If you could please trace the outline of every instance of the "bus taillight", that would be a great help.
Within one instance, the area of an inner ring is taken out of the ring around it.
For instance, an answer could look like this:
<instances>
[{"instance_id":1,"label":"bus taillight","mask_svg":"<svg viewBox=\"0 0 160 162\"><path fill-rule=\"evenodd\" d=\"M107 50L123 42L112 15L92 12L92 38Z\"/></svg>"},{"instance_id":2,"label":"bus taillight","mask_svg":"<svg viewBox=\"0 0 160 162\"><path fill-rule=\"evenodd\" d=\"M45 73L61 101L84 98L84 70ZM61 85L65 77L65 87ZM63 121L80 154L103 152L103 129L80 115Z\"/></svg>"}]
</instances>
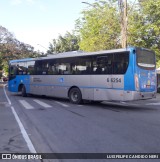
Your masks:
<instances>
[{"instance_id":1,"label":"bus taillight","mask_svg":"<svg viewBox=\"0 0 160 162\"><path fill-rule=\"evenodd\" d=\"M138 75L136 73L134 79L135 77L135 88L138 92L139 88L139 82Z\"/></svg>"}]
</instances>

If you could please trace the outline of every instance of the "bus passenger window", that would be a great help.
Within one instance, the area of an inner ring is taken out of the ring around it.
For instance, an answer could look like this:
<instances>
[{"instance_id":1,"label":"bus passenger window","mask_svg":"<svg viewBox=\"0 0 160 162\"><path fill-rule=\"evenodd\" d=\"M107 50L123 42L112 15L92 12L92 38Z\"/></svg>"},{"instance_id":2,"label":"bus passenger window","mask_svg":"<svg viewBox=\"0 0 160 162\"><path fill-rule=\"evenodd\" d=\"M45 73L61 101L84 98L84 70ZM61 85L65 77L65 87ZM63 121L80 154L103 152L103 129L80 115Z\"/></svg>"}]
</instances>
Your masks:
<instances>
[{"instance_id":1,"label":"bus passenger window","mask_svg":"<svg viewBox=\"0 0 160 162\"><path fill-rule=\"evenodd\" d=\"M70 74L69 68L67 66L66 69L64 72L64 74Z\"/></svg>"},{"instance_id":2,"label":"bus passenger window","mask_svg":"<svg viewBox=\"0 0 160 162\"><path fill-rule=\"evenodd\" d=\"M61 70L60 68L58 73L61 75L63 74L62 68Z\"/></svg>"},{"instance_id":3,"label":"bus passenger window","mask_svg":"<svg viewBox=\"0 0 160 162\"><path fill-rule=\"evenodd\" d=\"M70 74L71 74L70 64L68 63L64 63L65 67L64 71L63 72L65 75Z\"/></svg>"},{"instance_id":4,"label":"bus passenger window","mask_svg":"<svg viewBox=\"0 0 160 162\"><path fill-rule=\"evenodd\" d=\"M126 73L127 67L128 69L128 64L127 63L123 63L123 74Z\"/></svg>"},{"instance_id":5,"label":"bus passenger window","mask_svg":"<svg viewBox=\"0 0 160 162\"><path fill-rule=\"evenodd\" d=\"M23 70L19 65L18 63L17 66L18 74L21 75L23 74Z\"/></svg>"},{"instance_id":6,"label":"bus passenger window","mask_svg":"<svg viewBox=\"0 0 160 162\"><path fill-rule=\"evenodd\" d=\"M86 70L86 74L90 74L91 72L91 67L88 67L87 65Z\"/></svg>"},{"instance_id":7,"label":"bus passenger window","mask_svg":"<svg viewBox=\"0 0 160 162\"><path fill-rule=\"evenodd\" d=\"M71 74L74 75L76 71L76 67L73 63L71 66Z\"/></svg>"},{"instance_id":8,"label":"bus passenger window","mask_svg":"<svg viewBox=\"0 0 160 162\"><path fill-rule=\"evenodd\" d=\"M26 72L28 75L32 75L35 74L34 65L35 65L35 61L29 61L28 63L27 61L26 68Z\"/></svg>"},{"instance_id":9,"label":"bus passenger window","mask_svg":"<svg viewBox=\"0 0 160 162\"><path fill-rule=\"evenodd\" d=\"M15 76L13 75L17 75L17 67L13 65L13 66L10 67L10 75Z\"/></svg>"},{"instance_id":10,"label":"bus passenger window","mask_svg":"<svg viewBox=\"0 0 160 162\"><path fill-rule=\"evenodd\" d=\"M34 67L31 65L32 66L28 66L28 73L26 74L30 75L34 74Z\"/></svg>"},{"instance_id":11,"label":"bus passenger window","mask_svg":"<svg viewBox=\"0 0 160 162\"><path fill-rule=\"evenodd\" d=\"M44 75L48 74L48 70L45 66L42 71L42 75Z\"/></svg>"},{"instance_id":12,"label":"bus passenger window","mask_svg":"<svg viewBox=\"0 0 160 162\"><path fill-rule=\"evenodd\" d=\"M106 70L106 74L112 74L112 66L111 62L107 64Z\"/></svg>"},{"instance_id":13,"label":"bus passenger window","mask_svg":"<svg viewBox=\"0 0 160 162\"><path fill-rule=\"evenodd\" d=\"M55 64L54 66L52 66L53 75L54 74L58 74L58 72Z\"/></svg>"},{"instance_id":14,"label":"bus passenger window","mask_svg":"<svg viewBox=\"0 0 160 162\"><path fill-rule=\"evenodd\" d=\"M96 74L101 74L102 72L102 68L100 64L99 63L96 70Z\"/></svg>"},{"instance_id":15,"label":"bus passenger window","mask_svg":"<svg viewBox=\"0 0 160 162\"><path fill-rule=\"evenodd\" d=\"M52 67L53 66L49 66L48 71L48 75L52 75L53 74Z\"/></svg>"}]
</instances>

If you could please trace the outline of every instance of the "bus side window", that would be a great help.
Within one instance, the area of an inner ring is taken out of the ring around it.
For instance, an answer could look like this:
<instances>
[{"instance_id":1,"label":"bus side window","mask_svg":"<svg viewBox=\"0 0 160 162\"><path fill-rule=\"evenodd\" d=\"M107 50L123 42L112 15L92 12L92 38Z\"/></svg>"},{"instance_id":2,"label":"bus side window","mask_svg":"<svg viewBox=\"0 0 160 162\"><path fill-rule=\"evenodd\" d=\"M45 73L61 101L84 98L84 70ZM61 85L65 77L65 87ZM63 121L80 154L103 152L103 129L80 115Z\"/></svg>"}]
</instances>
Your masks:
<instances>
[{"instance_id":1,"label":"bus side window","mask_svg":"<svg viewBox=\"0 0 160 162\"><path fill-rule=\"evenodd\" d=\"M42 61L42 65L41 69L42 71L42 75L44 75L48 74L48 66L49 66L47 61Z\"/></svg>"},{"instance_id":2,"label":"bus side window","mask_svg":"<svg viewBox=\"0 0 160 162\"><path fill-rule=\"evenodd\" d=\"M43 67L42 70L42 75L44 75L48 74L48 69L45 67Z\"/></svg>"},{"instance_id":3,"label":"bus side window","mask_svg":"<svg viewBox=\"0 0 160 162\"><path fill-rule=\"evenodd\" d=\"M54 74L58 74L58 72L55 64L54 66L52 66L53 75Z\"/></svg>"},{"instance_id":4,"label":"bus side window","mask_svg":"<svg viewBox=\"0 0 160 162\"><path fill-rule=\"evenodd\" d=\"M54 74L53 71L52 67L54 67L50 65L48 69L48 75L50 75Z\"/></svg>"},{"instance_id":5,"label":"bus side window","mask_svg":"<svg viewBox=\"0 0 160 162\"><path fill-rule=\"evenodd\" d=\"M101 74L102 72L102 68L100 64L97 65L96 74Z\"/></svg>"},{"instance_id":6,"label":"bus side window","mask_svg":"<svg viewBox=\"0 0 160 162\"><path fill-rule=\"evenodd\" d=\"M87 66L86 69L86 74L91 74L91 67Z\"/></svg>"},{"instance_id":7,"label":"bus side window","mask_svg":"<svg viewBox=\"0 0 160 162\"><path fill-rule=\"evenodd\" d=\"M23 70L22 69L19 65L18 63L17 66L17 73L18 75L22 75L23 74Z\"/></svg>"},{"instance_id":8,"label":"bus side window","mask_svg":"<svg viewBox=\"0 0 160 162\"><path fill-rule=\"evenodd\" d=\"M61 69L60 68L58 73L61 75L63 74L63 70Z\"/></svg>"},{"instance_id":9,"label":"bus side window","mask_svg":"<svg viewBox=\"0 0 160 162\"><path fill-rule=\"evenodd\" d=\"M34 70L35 62L36 61L28 61L26 65L27 71L26 71L28 75L32 75L35 74L35 68Z\"/></svg>"},{"instance_id":10,"label":"bus side window","mask_svg":"<svg viewBox=\"0 0 160 162\"><path fill-rule=\"evenodd\" d=\"M126 73L127 67L128 69L128 64L127 63L123 63L123 74Z\"/></svg>"},{"instance_id":11,"label":"bus side window","mask_svg":"<svg viewBox=\"0 0 160 162\"><path fill-rule=\"evenodd\" d=\"M10 68L10 75L14 75L14 69L12 65Z\"/></svg>"},{"instance_id":12,"label":"bus side window","mask_svg":"<svg viewBox=\"0 0 160 162\"><path fill-rule=\"evenodd\" d=\"M71 74L70 65L69 63L64 63L65 67L64 71L63 72L65 75L70 74Z\"/></svg>"},{"instance_id":13,"label":"bus side window","mask_svg":"<svg viewBox=\"0 0 160 162\"><path fill-rule=\"evenodd\" d=\"M70 74L69 68L67 66L66 69L64 72L64 74Z\"/></svg>"},{"instance_id":14,"label":"bus side window","mask_svg":"<svg viewBox=\"0 0 160 162\"><path fill-rule=\"evenodd\" d=\"M118 64L118 72L117 70L118 74L123 74L123 65L120 61Z\"/></svg>"},{"instance_id":15,"label":"bus side window","mask_svg":"<svg viewBox=\"0 0 160 162\"><path fill-rule=\"evenodd\" d=\"M10 67L10 75L12 76L17 75L17 67L14 65Z\"/></svg>"},{"instance_id":16,"label":"bus side window","mask_svg":"<svg viewBox=\"0 0 160 162\"><path fill-rule=\"evenodd\" d=\"M71 73L73 76L76 72L76 67L73 63L71 66Z\"/></svg>"},{"instance_id":17,"label":"bus side window","mask_svg":"<svg viewBox=\"0 0 160 162\"><path fill-rule=\"evenodd\" d=\"M110 61L107 65L106 70L106 74L112 74L112 63Z\"/></svg>"},{"instance_id":18,"label":"bus side window","mask_svg":"<svg viewBox=\"0 0 160 162\"><path fill-rule=\"evenodd\" d=\"M30 75L34 74L34 67L31 65L32 66L28 66L28 73L26 74Z\"/></svg>"},{"instance_id":19,"label":"bus side window","mask_svg":"<svg viewBox=\"0 0 160 162\"><path fill-rule=\"evenodd\" d=\"M42 73L42 71L40 67L37 67L36 69L36 73L37 75L41 75Z\"/></svg>"},{"instance_id":20,"label":"bus side window","mask_svg":"<svg viewBox=\"0 0 160 162\"><path fill-rule=\"evenodd\" d=\"M113 65L114 65L113 68L113 73L116 74L120 74L121 68L119 62L114 62Z\"/></svg>"}]
</instances>

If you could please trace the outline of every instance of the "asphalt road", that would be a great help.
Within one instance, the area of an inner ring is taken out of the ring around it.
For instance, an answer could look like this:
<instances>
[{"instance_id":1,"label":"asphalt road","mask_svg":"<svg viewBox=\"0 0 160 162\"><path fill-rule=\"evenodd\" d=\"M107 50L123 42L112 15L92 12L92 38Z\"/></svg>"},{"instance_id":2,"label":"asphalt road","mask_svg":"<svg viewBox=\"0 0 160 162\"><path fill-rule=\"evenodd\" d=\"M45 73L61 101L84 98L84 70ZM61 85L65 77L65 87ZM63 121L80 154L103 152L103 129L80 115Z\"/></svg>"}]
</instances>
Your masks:
<instances>
[{"instance_id":1,"label":"asphalt road","mask_svg":"<svg viewBox=\"0 0 160 162\"><path fill-rule=\"evenodd\" d=\"M37 96L32 96L24 98L19 95L8 92L6 88L1 87L0 90L0 132L0 152L7 152L11 153L16 152L29 153L35 150L38 153L160 153L160 99L159 94L156 99L148 100L144 100L126 103L126 102L118 103L104 102L100 104L89 103L82 105L76 105L72 104L67 100L52 98ZM89 162L96 161L110 161L108 160L95 160L43 160L46 161L85 161ZM20 130L19 126L14 115L14 111L20 120L20 122L23 126L24 130ZM126 161L145 161L143 160L132 160L127 159ZM119 159L117 160L111 160L112 162L117 161L124 161ZM27 137L23 134L26 130ZM27 141L29 137L30 142L28 144ZM154 161L153 160L144 160L147 161ZM6 97L7 94L8 100Z\"/></svg>"}]
</instances>

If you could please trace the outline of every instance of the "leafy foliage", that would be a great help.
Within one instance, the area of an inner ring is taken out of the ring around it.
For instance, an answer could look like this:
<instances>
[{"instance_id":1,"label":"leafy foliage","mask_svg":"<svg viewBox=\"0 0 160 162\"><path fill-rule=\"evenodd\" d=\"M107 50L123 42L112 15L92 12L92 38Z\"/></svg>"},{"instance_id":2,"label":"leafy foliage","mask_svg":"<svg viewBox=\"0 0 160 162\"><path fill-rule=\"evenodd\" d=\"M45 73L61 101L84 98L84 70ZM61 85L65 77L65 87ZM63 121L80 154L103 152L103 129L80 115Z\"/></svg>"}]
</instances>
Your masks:
<instances>
[{"instance_id":1,"label":"leafy foliage","mask_svg":"<svg viewBox=\"0 0 160 162\"><path fill-rule=\"evenodd\" d=\"M58 39L53 39L52 43L50 43L49 48L50 49L46 52L51 53L58 53L70 51L75 51L79 49L78 43L79 41L79 37L74 34L75 33L66 32L66 34L64 36L60 35L59 35Z\"/></svg>"},{"instance_id":2,"label":"leafy foliage","mask_svg":"<svg viewBox=\"0 0 160 162\"><path fill-rule=\"evenodd\" d=\"M88 8L82 12L82 17L76 21L76 31L79 33L81 40L79 44L81 49L87 51L95 51L107 49L117 48L121 47L120 41L122 40L121 33L121 29L124 7L120 0L96 0L96 2L92 4L88 4ZM151 49L155 51L157 56L157 65L160 65L160 7L160 0L139 0L139 3L133 3L133 1L128 1L127 10L128 8L128 17L127 38L127 42L129 46L135 46L147 48Z\"/></svg>"},{"instance_id":3,"label":"leafy foliage","mask_svg":"<svg viewBox=\"0 0 160 162\"><path fill-rule=\"evenodd\" d=\"M120 33L121 29L120 30L119 18L117 12L117 7L114 1L100 1L99 2L93 3L88 9L83 11L82 13L83 17L77 20L76 25L76 30L79 31L81 39L80 43L80 47L82 50L89 51L94 51L107 49L111 49L116 47L120 47L119 42Z\"/></svg>"},{"instance_id":4,"label":"leafy foliage","mask_svg":"<svg viewBox=\"0 0 160 162\"><path fill-rule=\"evenodd\" d=\"M138 8L133 10L133 12L129 16L128 35L128 40L129 44L131 44L137 46L145 47L151 49L152 49L156 52L157 58L157 62L160 58L160 1L158 0L150 0L146 1L140 1Z\"/></svg>"},{"instance_id":5,"label":"leafy foliage","mask_svg":"<svg viewBox=\"0 0 160 162\"><path fill-rule=\"evenodd\" d=\"M5 27L0 26L0 64L1 70L2 68L4 72L7 73L8 64L8 60L15 59L30 57L34 57L39 56L39 53L35 52L33 47L31 45L27 44L24 43L17 40L12 33L8 31Z\"/></svg>"}]
</instances>

